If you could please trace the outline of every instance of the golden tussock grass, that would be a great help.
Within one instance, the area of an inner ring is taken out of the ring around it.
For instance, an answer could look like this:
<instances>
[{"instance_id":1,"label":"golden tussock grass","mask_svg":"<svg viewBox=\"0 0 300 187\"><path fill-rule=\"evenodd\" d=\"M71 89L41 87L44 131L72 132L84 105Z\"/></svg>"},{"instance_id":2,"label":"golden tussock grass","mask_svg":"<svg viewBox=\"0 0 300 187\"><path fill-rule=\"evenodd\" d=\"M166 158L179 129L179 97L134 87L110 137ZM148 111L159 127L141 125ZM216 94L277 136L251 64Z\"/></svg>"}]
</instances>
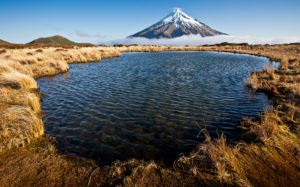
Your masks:
<instances>
[{"instance_id":1,"label":"golden tussock grass","mask_svg":"<svg viewBox=\"0 0 300 187\"><path fill-rule=\"evenodd\" d=\"M1 186L99 186L105 178L104 173L97 166L94 162L72 156L60 155L55 145L55 139L49 136L46 136L33 140L28 146L17 149L11 149L0 156L0 180Z\"/></svg>"},{"instance_id":2,"label":"golden tussock grass","mask_svg":"<svg viewBox=\"0 0 300 187\"><path fill-rule=\"evenodd\" d=\"M65 72L69 70L68 63L81 63L86 62L99 61L103 58L109 58L117 56L120 56L120 51L110 47L106 48L100 47L80 47L74 46L66 48L65 46L54 47L48 46L34 45L31 47L11 47L1 50L0 59L0 105L2 109L1 114L1 119L0 123L1 127L0 131L1 135L0 140L0 152L14 146L23 146L26 142L30 142L31 139L43 134L43 124L41 120L40 109L40 95L37 89L37 85L34 78L52 75Z\"/></svg>"},{"instance_id":3,"label":"golden tussock grass","mask_svg":"<svg viewBox=\"0 0 300 187\"><path fill-rule=\"evenodd\" d=\"M281 59L280 68L280 69L287 70L289 66L289 57L285 56Z\"/></svg>"},{"instance_id":4,"label":"golden tussock grass","mask_svg":"<svg viewBox=\"0 0 300 187\"><path fill-rule=\"evenodd\" d=\"M275 68L271 66L271 67L268 65L267 64L264 68L264 70L269 77L270 79L275 80L276 79L275 72Z\"/></svg>"},{"instance_id":5,"label":"golden tussock grass","mask_svg":"<svg viewBox=\"0 0 300 187\"><path fill-rule=\"evenodd\" d=\"M295 94L299 96L300 96L300 83L295 83L297 84L294 84L292 89Z\"/></svg>"},{"instance_id":6,"label":"golden tussock grass","mask_svg":"<svg viewBox=\"0 0 300 187\"><path fill-rule=\"evenodd\" d=\"M256 122L248 121L246 125L249 127L249 131L255 139L257 143L251 144L241 142L234 145L227 144L223 135L218 139L212 141L208 135L206 135L206 141L194 152L187 156L182 156L177 160L176 165L179 168L189 172L200 180L207 181L207 185L213 181L220 183L243 186L297 186L300 173L298 169L300 166L300 145L299 139L295 134L291 133L288 127L282 123L279 117L274 114L275 111L271 111L264 114L260 122Z\"/></svg>"},{"instance_id":7,"label":"golden tussock grass","mask_svg":"<svg viewBox=\"0 0 300 187\"><path fill-rule=\"evenodd\" d=\"M30 142L32 138L35 138L43 134L44 134L44 129L42 121L30 107L22 105L15 106L11 105L5 105L1 104L1 109L2 111L0 115L1 133L0 131L1 148L0 152L13 147L24 146L25 144Z\"/></svg>"},{"instance_id":8,"label":"golden tussock grass","mask_svg":"<svg viewBox=\"0 0 300 187\"><path fill-rule=\"evenodd\" d=\"M23 89L17 90L9 88L1 88L0 91L1 96L2 96L0 100L1 104L14 105L20 105L29 106L36 114L40 113L40 94L38 90L37 89L33 89L27 90L29 89Z\"/></svg>"},{"instance_id":9,"label":"golden tussock grass","mask_svg":"<svg viewBox=\"0 0 300 187\"><path fill-rule=\"evenodd\" d=\"M0 50L0 54L6 53L6 51L7 50L4 49Z\"/></svg>"},{"instance_id":10,"label":"golden tussock grass","mask_svg":"<svg viewBox=\"0 0 300 187\"><path fill-rule=\"evenodd\" d=\"M32 77L29 76L15 71L16 72L5 72L0 74L0 83L1 87L9 87L13 89L30 89L37 88L37 85L35 81Z\"/></svg>"},{"instance_id":11,"label":"golden tussock grass","mask_svg":"<svg viewBox=\"0 0 300 187\"><path fill-rule=\"evenodd\" d=\"M178 172L171 169L165 168L163 166L152 161L148 161L136 160L134 159L122 162L116 161L111 166L99 167L93 161L73 156L63 154L55 147L55 138L48 135L41 136L43 137L35 139L25 147L23 147L16 149L11 149L5 152L0 155L0 180L1 186L188 186L199 186L200 184L193 177L188 174Z\"/></svg>"},{"instance_id":12,"label":"golden tussock grass","mask_svg":"<svg viewBox=\"0 0 300 187\"><path fill-rule=\"evenodd\" d=\"M256 74L254 72L254 74L250 76L246 82L246 86L247 85L252 88L255 89L257 89L258 85L258 79Z\"/></svg>"}]
</instances>

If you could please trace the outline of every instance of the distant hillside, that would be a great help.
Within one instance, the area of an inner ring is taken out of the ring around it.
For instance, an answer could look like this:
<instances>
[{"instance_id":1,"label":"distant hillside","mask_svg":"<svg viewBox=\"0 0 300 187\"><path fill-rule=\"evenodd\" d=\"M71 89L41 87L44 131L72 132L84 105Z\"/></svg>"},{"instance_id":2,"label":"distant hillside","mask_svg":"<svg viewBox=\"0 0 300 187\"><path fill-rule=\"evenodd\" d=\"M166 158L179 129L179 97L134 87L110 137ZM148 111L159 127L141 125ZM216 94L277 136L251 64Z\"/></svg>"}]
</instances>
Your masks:
<instances>
[{"instance_id":1,"label":"distant hillside","mask_svg":"<svg viewBox=\"0 0 300 187\"><path fill-rule=\"evenodd\" d=\"M10 43L0 39L0 45L5 45L10 44Z\"/></svg>"},{"instance_id":2,"label":"distant hillside","mask_svg":"<svg viewBox=\"0 0 300 187\"><path fill-rule=\"evenodd\" d=\"M56 35L56 36L41 38L39 38L28 43L29 44L53 44L70 45L92 45L94 44L84 43L78 43L71 41L64 37L59 35Z\"/></svg>"}]
</instances>

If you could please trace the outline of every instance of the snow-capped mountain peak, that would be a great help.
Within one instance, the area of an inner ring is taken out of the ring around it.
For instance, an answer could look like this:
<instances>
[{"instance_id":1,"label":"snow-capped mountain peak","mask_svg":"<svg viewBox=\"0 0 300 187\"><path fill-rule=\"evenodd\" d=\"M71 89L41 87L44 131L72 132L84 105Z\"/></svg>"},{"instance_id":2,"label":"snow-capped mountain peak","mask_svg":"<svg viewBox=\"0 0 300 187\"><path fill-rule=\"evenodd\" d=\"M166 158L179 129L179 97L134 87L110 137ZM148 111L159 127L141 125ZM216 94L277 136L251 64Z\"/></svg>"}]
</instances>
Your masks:
<instances>
[{"instance_id":1,"label":"snow-capped mountain peak","mask_svg":"<svg viewBox=\"0 0 300 187\"><path fill-rule=\"evenodd\" d=\"M135 34L130 36L131 37L135 37L156 38L170 38L179 37L183 35L196 34L203 36L201 37L219 35L223 35L224 33L211 29L211 28L195 19L189 16L185 13L179 8L174 8L173 11L164 18L155 24Z\"/></svg>"},{"instance_id":2,"label":"snow-capped mountain peak","mask_svg":"<svg viewBox=\"0 0 300 187\"><path fill-rule=\"evenodd\" d=\"M192 27L194 26L199 27L203 26L202 24L193 18L184 13L180 8L174 8L172 13L171 13L166 17L162 20L163 24L164 25L172 23L175 23L176 27L184 26L185 27Z\"/></svg>"}]
</instances>

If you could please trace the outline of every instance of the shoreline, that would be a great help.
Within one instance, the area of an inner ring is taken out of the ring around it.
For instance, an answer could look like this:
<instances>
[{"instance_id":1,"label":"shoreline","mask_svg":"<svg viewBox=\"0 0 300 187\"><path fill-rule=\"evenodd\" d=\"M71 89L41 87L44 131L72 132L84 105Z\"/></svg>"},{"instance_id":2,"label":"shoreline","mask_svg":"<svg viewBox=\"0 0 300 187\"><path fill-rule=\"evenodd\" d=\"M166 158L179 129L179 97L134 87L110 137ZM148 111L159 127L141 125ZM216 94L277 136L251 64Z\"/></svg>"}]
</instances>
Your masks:
<instances>
[{"instance_id":1,"label":"shoreline","mask_svg":"<svg viewBox=\"0 0 300 187\"><path fill-rule=\"evenodd\" d=\"M90 171L84 174L90 177L87 184L86 178L82 179L82 184L92 185L98 182L93 178L107 178L100 184L142 184L142 178L146 177L149 184L155 180L161 185L169 183L171 179L179 184L232 185L256 185L258 181L266 183L264 176L256 176L252 169L257 167L257 163L264 164L255 155L262 153L262 157L270 152L274 155L278 156L278 160L269 159L274 162L276 167L284 166L283 171L291 170L291 178L283 175L278 182L298 182L294 178L300 175L294 167L299 167L298 159L300 159L299 152L299 114L298 107L300 91L298 80L300 57L299 53L300 45L292 44L288 45L235 45L213 46L187 47L157 46L133 46L111 47L75 47L70 48L56 47L40 47L28 49L12 49L0 48L0 97L5 98L4 102L0 99L1 108L4 108L5 114L11 114L3 117L2 125L0 157L0 173L10 177L1 168L8 167L1 158L9 158L10 152L20 149L26 152L27 148L37 139L43 135L45 140L49 139L51 149L50 154L57 160L60 154L56 147L53 139L45 134L40 112L40 99L37 86L34 78L50 75L54 75L68 71L70 63L82 63L120 56L122 52L149 52L172 51L201 51L226 52L261 56L280 62L280 68L276 70L267 67L263 70L252 73L249 79L248 86L258 91L262 91L273 98L274 111L262 113L257 122L246 119L242 120L240 125L241 139L247 145L227 145L224 136L212 142L208 135L205 143L201 144L198 148L187 156L181 156L174 163L174 168L166 168L162 165L152 162L146 162L137 160L131 161L118 162L105 169L89 163L89 167L96 168L94 171ZM280 147L284 153L288 149L292 154L296 154L295 158L283 156L276 152L276 147ZM253 155L253 168L246 168L245 155ZM263 167L261 169L275 175L274 171ZM8 125L2 126L8 121L12 123L10 129L6 129ZM280 144L284 137L289 141ZM288 163L278 162L284 158ZM84 159L75 162L89 162ZM62 161L72 165L74 163L66 161ZM42 146L41 150L49 149ZM136 171L140 166L141 172ZM246 149L241 152L236 146L240 149ZM30 158L34 155L28 153ZM3 179L9 180L11 178L7 177ZM11 148L20 146L22 148ZM31 124L30 129L27 124ZM270 150L265 153L265 149Z\"/></svg>"}]
</instances>

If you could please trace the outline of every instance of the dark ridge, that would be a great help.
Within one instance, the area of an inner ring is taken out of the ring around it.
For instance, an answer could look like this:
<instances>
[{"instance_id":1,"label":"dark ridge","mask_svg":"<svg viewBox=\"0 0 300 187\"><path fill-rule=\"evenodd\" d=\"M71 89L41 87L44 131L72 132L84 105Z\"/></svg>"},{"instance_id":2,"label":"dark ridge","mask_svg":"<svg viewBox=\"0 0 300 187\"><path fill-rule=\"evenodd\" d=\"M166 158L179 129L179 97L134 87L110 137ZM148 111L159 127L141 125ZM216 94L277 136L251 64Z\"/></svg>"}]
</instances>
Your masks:
<instances>
[{"instance_id":1,"label":"dark ridge","mask_svg":"<svg viewBox=\"0 0 300 187\"><path fill-rule=\"evenodd\" d=\"M8 42L0 39L0 45L5 45L12 44Z\"/></svg>"},{"instance_id":2,"label":"dark ridge","mask_svg":"<svg viewBox=\"0 0 300 187\"><path fill-rule=\"evenodd\" d=\"M93 46L93 44L87 43L77 43L70 40L64 37L59 35L54 35L56 36L41 38L39 38L28 43L29 44L52 44L69 45L89 45Z\"/></svg>"}]
</instances>

